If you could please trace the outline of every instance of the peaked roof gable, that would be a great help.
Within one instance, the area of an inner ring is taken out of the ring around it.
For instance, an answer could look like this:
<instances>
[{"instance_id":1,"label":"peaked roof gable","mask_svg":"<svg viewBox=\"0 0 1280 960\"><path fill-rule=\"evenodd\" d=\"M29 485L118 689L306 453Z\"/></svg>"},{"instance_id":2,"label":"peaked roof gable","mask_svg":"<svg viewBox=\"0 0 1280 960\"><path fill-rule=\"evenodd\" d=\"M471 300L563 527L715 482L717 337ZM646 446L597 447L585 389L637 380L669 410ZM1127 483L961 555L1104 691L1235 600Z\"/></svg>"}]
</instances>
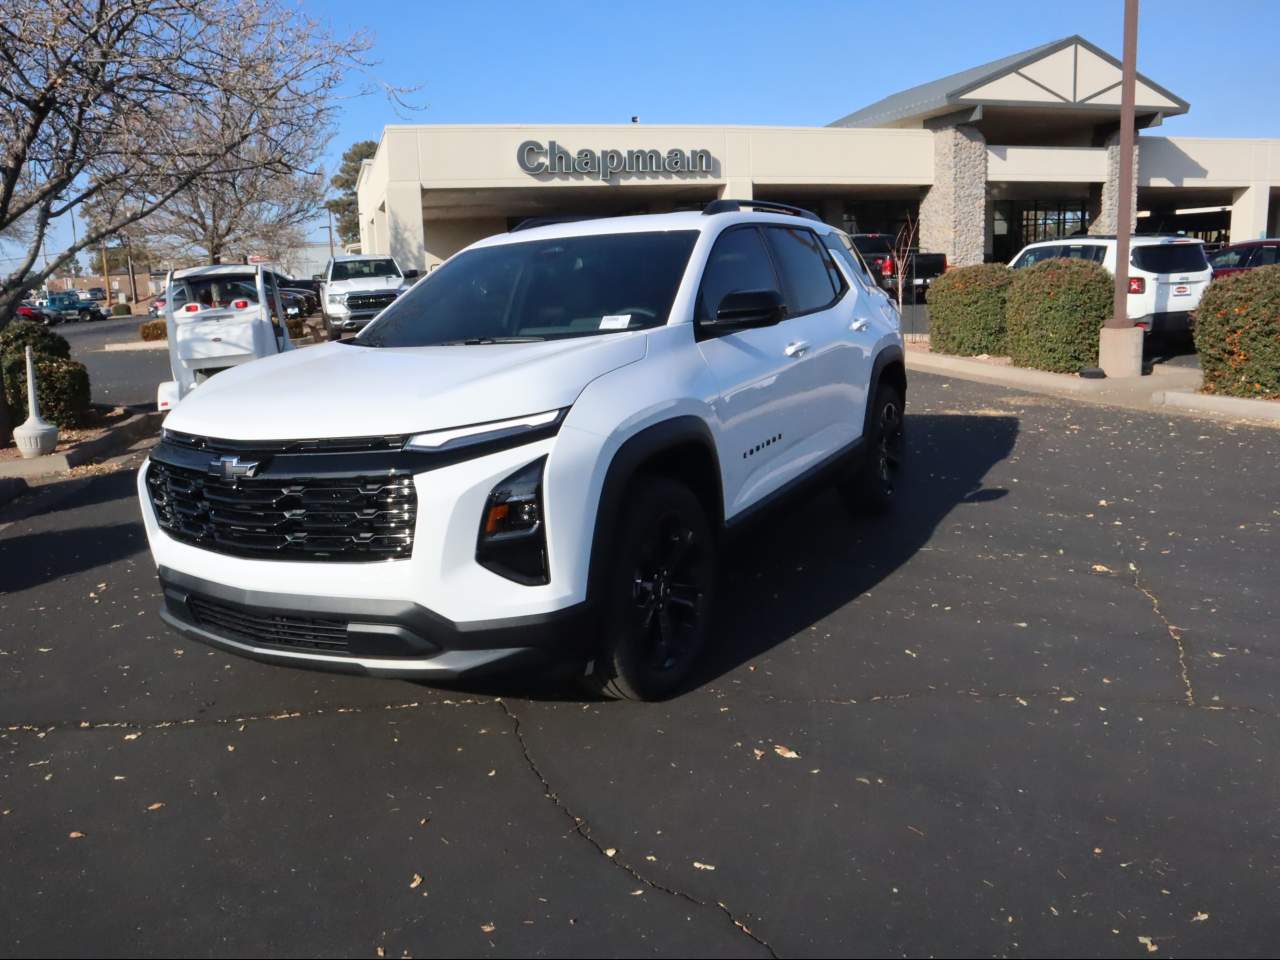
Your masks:
<instances>
[{"instance_id":1,"label":"peaked roof gable","mask_svg":"<svg viewBox=\"0 0 1280 960\"><path fill-rule=\"evenodd\" d=\"M1120 103L1121 62L1077 34L894 94L834 122L832 126L868 127L933 115L969 105L1030 106L1114 110ZM1135 103L1139 111L1178 115L1190 109L1188 103L1139 73L1137 79Z\"/></svg>"}]
</instances>

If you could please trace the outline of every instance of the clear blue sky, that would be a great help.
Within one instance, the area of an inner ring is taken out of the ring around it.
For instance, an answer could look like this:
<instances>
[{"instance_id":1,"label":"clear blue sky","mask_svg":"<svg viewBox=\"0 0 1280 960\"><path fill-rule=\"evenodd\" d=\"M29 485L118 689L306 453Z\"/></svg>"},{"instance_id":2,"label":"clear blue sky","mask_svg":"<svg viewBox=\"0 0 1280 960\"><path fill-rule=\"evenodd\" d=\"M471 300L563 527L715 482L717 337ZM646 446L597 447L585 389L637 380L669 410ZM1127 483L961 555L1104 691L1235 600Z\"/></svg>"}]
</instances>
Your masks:
<instances>
[{"instance_id":1,"label":"clear blue sky","mask_svg":"<svg viewBox=\"0 0 1280 960\"><path fill-rule=\"evenodd\" d=\"M386 0L301 0L301 7L339 32L364 27L375 33L378 79L422 87L416 97L427 109L410 116L411 122L627 122L634 113L647 123L823 125L887 94L1077 32L1118 57L1122 53L1122 0L1073 0L1061 4L1026 0L786 0L710 3L474 2L397 3ZM1139 36L1139 70L1192 103L1190 114L1168 121L1162 131L1171 135L1280 137L1280 54L1280 3L1275 0L1143 0ZM336 153L355 139L374 138L397 116L380 96L349 102L334 147Z\"/></svg>"},{"instance_id":2,"label":"clear blue sky","mask_svg":"<svg viewBox=\"0 0 1280 960\"><path fill-rule=\"evenodd\" d=\"M741 0L732 3L604 2L441 0L298 0L301 8L340 34L366 28L373 33L377 66L350 87L373 80L421 88L410 99L426 108L400 116L382 94L348 100L324 163L330 171L351 141L378 138L384 123L626 122L635 114L645 123L822 125L888 94L1070 34L1080 34L1118 57L1122 51L1122 0L968 0ZM1189 114L1169 120L1159 132L1174 135L1280 138L1280 55L1280 0L1143 0L1139 36L1139 70L1192 104Z\"/></svg>"}]
</instances>

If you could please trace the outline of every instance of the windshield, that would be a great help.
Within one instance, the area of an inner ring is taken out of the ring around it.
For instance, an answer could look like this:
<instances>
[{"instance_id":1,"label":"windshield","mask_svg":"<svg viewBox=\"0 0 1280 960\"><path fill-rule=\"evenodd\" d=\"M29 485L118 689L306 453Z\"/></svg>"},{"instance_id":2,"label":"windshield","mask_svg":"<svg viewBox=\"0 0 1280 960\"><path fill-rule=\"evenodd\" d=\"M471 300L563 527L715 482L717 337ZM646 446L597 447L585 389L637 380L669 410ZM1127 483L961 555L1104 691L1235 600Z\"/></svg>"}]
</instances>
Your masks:
<instances>
[{"instance_id":1,"label":"windshield","mask_svg":"<svg viewBox=\"0 0 1280 960\"><path fill-rule=\"evenodd\" d=\"M205 308L224 308L230 306L233 301L243 299L257 304L256 278L251 275L242 276L232 275L219 275L204 277L192 277L173 281L171 288L172 298L175 309L190 303L196 303Z\"/></svg>"},{"instance_id":2,"label":"windshield","mask_svg":"<svg viewBox=\"0 0 1280 960\"><path fill-rule=\"evenodd\" d=\"M505 244L466 251L445 263L388 308L353 341L357 346L406 347L451 344L475 344L564 338L649 328L665 324L698 232L672 231L573 237Z\"/></svg>"},{"instance_id":3,"label":"windshield","mask_svg":"<svg viewBox=\"0 0 1280 960\"><path fill-rule=\"evenodd\" d=\"M1138 246L1133 249L1131 260L1132 265L1140 269L1154 273L1195 272L1208 269L1208 264L1202 244L1197 243L1174 243L1170 244Z\"/></svg>"},{"instance_id":4,"label":"windshield","mask_svg":"<svg viewBox=\"0 0 1280 960\"><path fill-rule=\"evenodd\" d=\"M336 281L390 277L399 278L403 275L392 259L386 258L373 260L335 261L332 266L330 281Z\"/></svg>"}]
</instances>

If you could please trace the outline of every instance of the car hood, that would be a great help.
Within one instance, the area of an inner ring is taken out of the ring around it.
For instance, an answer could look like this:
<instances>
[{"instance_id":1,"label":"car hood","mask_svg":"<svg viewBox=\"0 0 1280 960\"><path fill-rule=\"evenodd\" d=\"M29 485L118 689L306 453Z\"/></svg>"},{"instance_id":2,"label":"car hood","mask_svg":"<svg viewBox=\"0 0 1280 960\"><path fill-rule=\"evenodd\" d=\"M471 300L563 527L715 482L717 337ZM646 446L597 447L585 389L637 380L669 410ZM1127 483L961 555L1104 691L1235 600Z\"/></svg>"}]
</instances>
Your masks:
<instances>
[{"instance_id":1,"label":"car hood","mask_svg":"<svg viewBox=\"0 0 1280 960\"><path fill-rule=\"evenodd\" d=\"M386 290L397 290L410 284L400 277L377 277L375 278L363 278L330 282L326 284L326 292L330 294L361 292L370 292Z\"/></svg>"},{"instance_id":2,"label":"car hood","mask_svg":"<svg viewBox=\"0 0 1280 960\"><path fill-rule=\"evenodd\" d=\"M271 440L333 438L413 433L492 421L570 406L591 380L644 357L648 338L641 331L545 342L409 348L372 348L337 342L299 349L227 369L194 389L166 419L165 427L194 435L239 440Z\"/></svg>"}]
</instances>

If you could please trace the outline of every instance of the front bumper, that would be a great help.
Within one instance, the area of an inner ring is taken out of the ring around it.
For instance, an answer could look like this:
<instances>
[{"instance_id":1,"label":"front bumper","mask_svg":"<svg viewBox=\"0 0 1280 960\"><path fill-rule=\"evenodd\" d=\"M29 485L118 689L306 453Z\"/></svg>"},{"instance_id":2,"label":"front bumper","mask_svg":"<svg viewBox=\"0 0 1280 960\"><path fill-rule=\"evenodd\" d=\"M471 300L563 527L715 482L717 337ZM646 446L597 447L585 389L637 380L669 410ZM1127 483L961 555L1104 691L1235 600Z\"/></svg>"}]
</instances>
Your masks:
<instances>
[{"instance_id":1,"label":"front bumper","mask_svg":"<svg viewBox=\"0 0 1280 960\"><path fill-rule=\"evenodd\" d=\"M161 618L179 633L220 649L268 663L322 670L387 677L447 679L474 675L515 665L567 659L585 653L588 617L585 603L546 614L458 624L418 604L389 600L325 598L240 589L208 581L161 566L158 571L164 597Z\"/></svg>"}]
</instances>

